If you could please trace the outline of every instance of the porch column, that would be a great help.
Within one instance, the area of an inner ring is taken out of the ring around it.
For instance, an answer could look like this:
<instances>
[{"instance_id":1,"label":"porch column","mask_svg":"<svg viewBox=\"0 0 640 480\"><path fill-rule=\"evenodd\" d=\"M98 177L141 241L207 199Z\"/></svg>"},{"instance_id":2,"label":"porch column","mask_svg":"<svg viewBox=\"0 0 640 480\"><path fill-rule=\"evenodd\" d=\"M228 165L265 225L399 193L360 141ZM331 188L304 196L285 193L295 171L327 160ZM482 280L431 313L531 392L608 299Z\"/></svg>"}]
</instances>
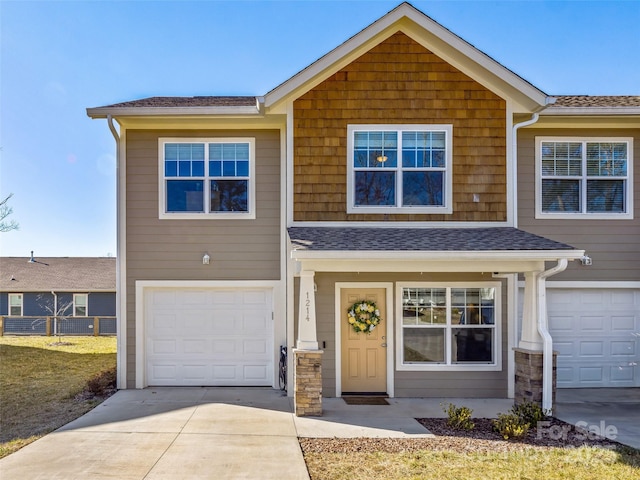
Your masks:
<instances>
[{"instance_id":1,"label":"porch column","mask_svg":"<svg viewBox=\"0 0 640 480\"><path fill-rule=\"evenodd\" d=\"M546 318L546 303L540 299L545 296L545 288L544 281L541 277L542 272L532 271L525 273L525 286L521 336L517 348L514 348L515 354L515 386L514 403L519 404L526 402L532 402L543 406L544 376L544 341L538 330L538 317ZM553 369L551 385L552 397L555 398L555 389L556 381L555 376L556 354L552 354L553 360Z\"/></svg>"},{"instance_id":2,"label":"porch column","mask_svg":"<svg viewBox=\"0 0 640 480\"><path fill-rule=\"evenodd\" d=\"M296 345L298 349L307 350L318 350L315 302L314 279L315 271L302 270L300 274L299 305L298 318L298 336Z\"/></svg>"},{"instance_id":3,"label":"porch column","mask_svg":"<svg viewBox=\"0 0 640 480\"><path fill-rule=\"evenodd\" d=\"M302 270L300 276L297 347L294 351L294 407L296 416L322 416L322 374L321 365L323 351L318 349L315 303L314 271Z\"/></svg>"},{"instance_id":4,"label":"porch column","mask_svg":"<svg viewBox=\"0 0 640 480\"><path fill-rule=\"evenodd\" d=\"M539 314L538 309L539 304L538 301L538 280L539 272L530 271L525 273L525 283L523 305L522 329L518 347L524 349L536 351L542 351L543 347L543 341L538 331L537 324Z\"/></svg>"}]
</instances>

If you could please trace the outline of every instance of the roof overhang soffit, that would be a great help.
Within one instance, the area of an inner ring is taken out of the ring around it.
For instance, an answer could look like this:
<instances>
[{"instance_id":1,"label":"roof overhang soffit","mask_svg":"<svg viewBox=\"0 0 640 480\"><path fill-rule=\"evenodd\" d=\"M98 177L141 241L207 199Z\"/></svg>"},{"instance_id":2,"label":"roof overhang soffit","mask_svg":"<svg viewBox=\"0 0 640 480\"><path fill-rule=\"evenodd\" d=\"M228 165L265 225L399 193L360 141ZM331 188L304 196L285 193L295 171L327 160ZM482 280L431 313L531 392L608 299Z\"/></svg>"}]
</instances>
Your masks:
<instances>
[{"instance_id":1,"label":"roof overhang soffit","mask_svg":"<svg viewBox=\"0 0 640 480\"><path fill-rule=\"evenodd\" d=\"M195 115L150 115L146 116L138 115L121 115L112 117L124 128L131 129L174 129L205 129L209 128L252 129L279 128L283 127L286 123L286 117L282 115L240 116L222 115ZM96 116L95 118L105 118Z\"/></svg>"},{"instance_id":2,"label":"roof overhang soffit","mask_svg":"<svg viewBox=\"0 0 640 480\"><path fill-rule=\"evenodd\" d=\"M327 78L339 71L378 44L400 31L476 81L506 100L512 103L514 112L528 113L538 111L546 106L548 102L547 95L459 37L408 4L403 4L362 31L293 77L270 92L265 97L265 107L268 112L284 113L287 104L315 87Z\"/></svg>"},{"instance_id":3,"label":"roof overhang soffit","mask_svg":"<svg viewBox=\"0 0 640 480\"><path fill-rule=\"evenodd\" d=\"M408 252L376 252L332 251L328 252L292 250L291 259L299 263L300 270L332 272L491 272L508 273L539 272L545 270L545 262L556 262L561 259L578 260L584 256L584 250L532 251L488 251L484 252L470 251Z\"/></svg>"}]
</instances>

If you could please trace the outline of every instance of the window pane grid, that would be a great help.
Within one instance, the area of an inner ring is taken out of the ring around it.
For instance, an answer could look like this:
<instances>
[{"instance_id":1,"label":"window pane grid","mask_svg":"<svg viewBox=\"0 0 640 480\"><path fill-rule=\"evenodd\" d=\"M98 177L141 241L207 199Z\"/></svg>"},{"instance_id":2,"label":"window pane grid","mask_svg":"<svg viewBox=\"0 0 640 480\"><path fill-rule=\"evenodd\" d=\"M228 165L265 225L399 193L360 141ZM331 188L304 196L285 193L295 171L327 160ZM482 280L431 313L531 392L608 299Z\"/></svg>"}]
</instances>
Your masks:
<instances>
[{"instance_id":1,"label":"window pane grid","mask_svg":"<svg viewBox=\"0 0 640 480\"><path fill-rule=\"evenodd\" d=\"M173 213L249 212L250 144L245 142L204 142L202 143L166 143L164 150L165 212Z\"/></svg>"},{"instance_id":2,"label":"window pane grid","mask_svg":"<svg viewBox=\"0 0 640 480\"><path fill-rule=\"evenodd\" d=\"M461 287L433 288L403 287L402 292L402 360L404 364L481 365L489 365L495 362L497 345L495 325L496 289L492 287L481 288Z\"/></svg>"},{"instance_id":3,"label":"window pane grid","mask_svg":"<svg viewBox=\"0 0 640 480\"><path fill-rule=\"evenodd\" d=\"M626 213L626 193L628 174L628 142L596 142L582 141L580 142L541 142L541 206L543 212L554 213Z\"/></svg>"},{"instance_id":4,"label":"window pane grid","mask_svg":"<svg viewBox=\"0 0 640 480\"><path fill-rule=\"evenodd\" d=\"M446 158L446 131L399 131L353 131L353 137L354 207L440 207L445 205ZM401 165L397 162L400 154ZM398 136L401 140L398 146Z\"/></svg>"}]
</instances>

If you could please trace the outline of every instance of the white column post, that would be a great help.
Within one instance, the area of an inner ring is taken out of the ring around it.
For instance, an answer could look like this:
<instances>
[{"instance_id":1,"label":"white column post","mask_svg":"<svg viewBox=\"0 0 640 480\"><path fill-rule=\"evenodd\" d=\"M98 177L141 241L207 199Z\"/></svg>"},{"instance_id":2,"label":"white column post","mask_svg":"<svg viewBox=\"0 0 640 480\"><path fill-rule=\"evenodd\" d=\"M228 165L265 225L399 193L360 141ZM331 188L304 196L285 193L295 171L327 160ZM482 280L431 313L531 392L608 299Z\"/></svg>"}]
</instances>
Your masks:
<instances>
[{"instance_id":1,"label":"white column post","mask_svg":"<svg viewBox=\"0 0 640 480\"><path fill-rule=\"evenodd\" d=\"M299 309L298 316L298 331L297 348L303 350L318 350L316 320L315 297L314 279L315 271L302 270L300 274Z\"/></svg>"},{"instance_id":2,"label":"white column post","mask_svg":"<svg viewBox=\"0 0 640 480\"><path fill-rule=\"evenodd\" d=\"M540 316L538 298L538 283L539 272L530 271L525 273L525 284L523 304L523 309L522 328L520 340L518 344L519 348L535 351L542 351L543 347L543 341L537 328L538 316Z\"/></svg>"}]
</instances>

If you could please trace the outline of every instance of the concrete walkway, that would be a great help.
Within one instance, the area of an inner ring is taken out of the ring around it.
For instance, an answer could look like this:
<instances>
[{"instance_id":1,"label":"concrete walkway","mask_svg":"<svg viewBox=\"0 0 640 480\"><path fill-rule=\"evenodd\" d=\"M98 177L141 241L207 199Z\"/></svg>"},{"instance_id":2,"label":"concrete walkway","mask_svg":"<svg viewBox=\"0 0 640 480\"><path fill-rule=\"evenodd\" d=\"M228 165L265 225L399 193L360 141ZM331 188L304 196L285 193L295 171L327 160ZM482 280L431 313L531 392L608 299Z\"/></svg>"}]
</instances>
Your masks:
<instances>
[{"instance_id":1,"label":"concrete walkway","mask_svg":"<svg viewBox=\"0 0 640 480\"><path fill-rule=\"evenodd\" d=\"M0 461L0 479L128 480L233 479L292 480L309 478L297 437L326 437L330 438L373 437L418 438L432 435L414 419L422 417L445 417L441 403L472 408L474 417L493 417L510 409L513 401L506 399L389 399L387 406L364 406L348 405L340 398L323 398L323 417L294 417L291 399L270 388L150 388L143 390L121 390L89 413ZM640 446L640 389L613 389L588 392L583 389L577 392L558 391L557 417L574 424L580 420L594 425L602 421L617 427L619 442Z\"/></svg>"}]
</instances>

